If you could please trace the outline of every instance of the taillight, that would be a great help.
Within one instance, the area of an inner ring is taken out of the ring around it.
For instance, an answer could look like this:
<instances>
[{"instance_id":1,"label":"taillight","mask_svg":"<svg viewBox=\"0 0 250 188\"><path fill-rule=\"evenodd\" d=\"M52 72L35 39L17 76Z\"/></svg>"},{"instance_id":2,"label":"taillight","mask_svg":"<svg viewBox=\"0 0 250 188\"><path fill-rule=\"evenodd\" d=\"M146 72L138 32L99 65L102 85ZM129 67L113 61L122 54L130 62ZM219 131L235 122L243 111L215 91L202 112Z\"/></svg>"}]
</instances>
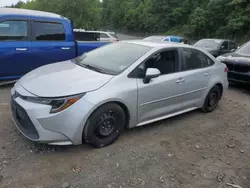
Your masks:
<instances>
[{"instance_id":1,"label":"taillight","mask_svg":"<svg viewBox=\"0 0 250 188\"><path fill-rule=\"evenodd\" d=\"M228 68L226 67L224 70L224 72L228 72Z\"/></svg>"}]
</instances>

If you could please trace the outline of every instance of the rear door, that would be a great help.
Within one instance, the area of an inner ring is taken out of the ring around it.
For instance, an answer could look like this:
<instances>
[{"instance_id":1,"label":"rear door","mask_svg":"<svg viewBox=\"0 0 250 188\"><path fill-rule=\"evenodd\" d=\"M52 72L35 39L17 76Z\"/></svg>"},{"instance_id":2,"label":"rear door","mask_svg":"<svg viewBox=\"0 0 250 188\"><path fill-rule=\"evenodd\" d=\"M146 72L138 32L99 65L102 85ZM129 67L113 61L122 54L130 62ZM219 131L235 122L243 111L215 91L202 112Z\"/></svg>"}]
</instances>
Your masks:
<instances>
[{"instance_id":1,"label":"rear door","mask_svg":"<svg viewBox=\"0 0 250 188\"><path fill-rule=\"evenodd\" d=\"M183 87L182 109L184 110L186 109L200 107L204 101L204 97L206 94L209 82L212 76L212 66L214 63L207 55L200 51L194 49L188 48L183 48L182 51L182 55L183 59L181 67L182 74L183 80L182 89Z\"/></svg>"},{"instance_id":2,"label":"rear door","mask_svg":"<svg viewBox=\"0 0 250 188\"><path fill-rule=\"evenodd\" d=\"M73 40L69 40L69 35L72 35L73 30L69 30L66 25L60 22L51 22L43 20L32 20L32 28L33 40L31 44L32 48L32 58L33 60L30 65L31 70L38 67L48 64L68 60L74 58L76 54L75 47L75 43Z\"/></svg>"},{"instance_id":3,"label":"rear door","mask_svg":"<svg viewBox=\"0 0 250 188\"><path fill-rule=\"evenodd\" d=\"M30 57L31 53L31 49L30 21L27 19L21 19L23 20L18 19L10 18L12 19L7 19L0 21L0 76L0 80L9 80L16 79L22 76L29 69L28 65L30 61L31 63Z\"/></svg>"}]
</instances>

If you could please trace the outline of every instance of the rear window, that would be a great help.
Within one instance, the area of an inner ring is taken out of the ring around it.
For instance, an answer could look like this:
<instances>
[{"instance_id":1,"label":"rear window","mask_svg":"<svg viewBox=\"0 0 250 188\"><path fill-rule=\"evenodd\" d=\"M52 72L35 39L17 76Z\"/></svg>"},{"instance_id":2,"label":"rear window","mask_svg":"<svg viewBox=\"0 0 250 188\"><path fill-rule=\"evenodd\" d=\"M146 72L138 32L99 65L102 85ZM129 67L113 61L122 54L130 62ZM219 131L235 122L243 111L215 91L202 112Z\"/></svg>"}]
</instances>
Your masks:
<instances>
[{"instance_id":1,"label":"rear window","mask_svg":"<svg viewBox=\"0 0 250 188\"><path fill-rule=\"evenodd\" d=\"M104 33L100 33L100 38L109 38L109 36L108 35Z\"/></svg>"},{"instance_id":2,"label":"rear window","mask_svg":"<svg viewBox=\"0 0 250 188\"><path fill-rule=\"evenodd\" d=\"M35 27L36 33L35 31L36 36L36 40L39 41L64 41L66 40L66 36L65 31L63 25L59 23L55 23L39 22L35 22Z\"/></svg>"},{"instance_id":3,"label":"rear window","mask_svg":"<svg viewBox=\"0 0 250 188\"><path fill-rule=\"evenodd\" d=\"M118 39L118 37L114 34L110 33L111 36Z\"/></svg>"},{"instance_id":4,"label":"rear window","mask_svg":"<svg viewBox=\"0 0 250 188\"><path fill-rule=\"evenodd\" d=\"M218 48L220 45L222 41L220 40L213 39L215 40L209 39L203 39L199 41L194 44L194 46L204 48Z\"/></svg>"},{"instance_id":5,"label":"rear window","mask_svg":"<svg viewBox=\"0 0 250 188\"><path fill-rule=\"evenodd\" d=\"M75 38L75 40L80 41L99 41L100 39L100 35L99 33L89 32L74 32Z\"/></svg>"},{"instance_id":6,"label":"rear window","mask_svg":"<svg viewBox=\"0 0 250 188\"><path fill-rule=\"evenodd\" d=\"M20 41L27 40L28 36L28 25L27 21L15 20L10 20L6 21L0 22L0 41Z\"/></svg>"}]
</instances>

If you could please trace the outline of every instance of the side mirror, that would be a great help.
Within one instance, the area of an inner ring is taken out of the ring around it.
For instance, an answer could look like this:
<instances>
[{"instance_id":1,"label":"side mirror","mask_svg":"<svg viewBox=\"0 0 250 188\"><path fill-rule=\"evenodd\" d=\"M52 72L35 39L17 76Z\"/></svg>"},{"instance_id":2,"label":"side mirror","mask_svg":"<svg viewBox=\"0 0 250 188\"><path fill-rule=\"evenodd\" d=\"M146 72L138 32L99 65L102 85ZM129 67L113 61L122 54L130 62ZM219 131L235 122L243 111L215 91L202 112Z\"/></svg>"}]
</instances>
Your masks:
<instances>
[{"instance_id":1,"label":"side mirror","mask_svg":"<svg viewBox=\"0 0 250 188\"><path fill-rule=\"evenodd\" d=\"M156 68L148 68L146 71L146 72L145 76L143 80L144 84L145 84L149 83L152 78L156 78L160 76L161 74L161 72Z\"/></svg>"},{"instance_id":2,"label":"side mirror","mask_svg":"<svg viewBox=\"0 0 250 188\"><path fill-rule=\"evenodd\" d=\"M221 45L221 49L224 49L226 47L222 46Z\"/></svg>"}]
</instances>

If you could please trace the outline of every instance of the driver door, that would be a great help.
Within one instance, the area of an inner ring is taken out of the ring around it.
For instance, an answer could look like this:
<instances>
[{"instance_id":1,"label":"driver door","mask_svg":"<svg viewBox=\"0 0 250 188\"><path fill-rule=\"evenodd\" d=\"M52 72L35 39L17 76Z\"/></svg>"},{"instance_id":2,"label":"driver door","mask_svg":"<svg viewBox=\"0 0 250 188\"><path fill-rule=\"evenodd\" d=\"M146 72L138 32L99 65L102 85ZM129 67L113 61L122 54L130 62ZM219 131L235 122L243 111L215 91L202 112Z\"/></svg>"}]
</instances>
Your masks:
<instances>
[{"instance_id":1,"label":"driver door","mask_svg":"<svg viewBox=\"0 0 250 188\"><path fill-rule=\"evenodd\" d=\"M181 100L183 91L182 86L181 78L182 73L179 72L179 63L180 59L179 53L177 49L170 50L165 50L160 52L160 58L152 60L151 56L143 65L145 70L148 68L158 68L162 74L158 77L150 80L150 82L145 84L142 79L137 78L138 92L138 117L139 125L142 124L159 119L170 114L177 112L181 109Z\"/></svg>"}]
</instances>

